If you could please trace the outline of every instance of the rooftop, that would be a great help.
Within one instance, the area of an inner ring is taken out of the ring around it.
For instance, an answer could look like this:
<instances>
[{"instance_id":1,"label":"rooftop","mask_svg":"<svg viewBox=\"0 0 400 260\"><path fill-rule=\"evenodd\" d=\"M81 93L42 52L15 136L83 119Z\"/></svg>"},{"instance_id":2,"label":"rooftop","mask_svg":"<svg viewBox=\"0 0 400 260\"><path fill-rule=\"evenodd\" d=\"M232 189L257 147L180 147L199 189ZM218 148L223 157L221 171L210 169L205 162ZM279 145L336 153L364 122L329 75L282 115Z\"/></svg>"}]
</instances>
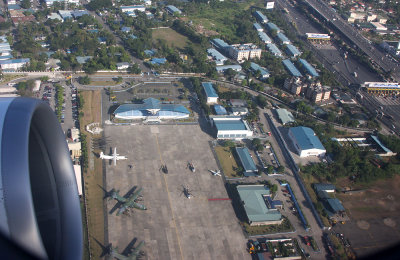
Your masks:
<instances>
[{"instance_id":1,"label":"rooftop","mask_svg":"<svg viewBox=\"0 0 400 260\"><path fill-rule=\"evenodd\" d=\"M125 104L121 105L115 110L114 114L119 114L125 116L129 116L136 115L138 110L139 111L148 111L151 115L160 111L164 112L168 112L168 111L187 114L191 114L190 113L184 106L175 104L162 104L159 100L152 98L148 98L144 100L142 104ZM139 112L142 113L143 115L143 112Z\"/></svg>"},{"instance_id":2,"label":"rooftop","mask_svg":"<svg viewBox=\"0 0 400 260\"><path fill-rule=\"evenodd\" d=\"M217 115L226 115L227 113L226 109L224 109L226 108L220 105L216 104L215 106L214 104L214 109Z\"/></svg>"},{"instance_id":3,"label":"rooftop","mask_svg":"<svg viewBox=\"0 0 400 260\"><path fill-rule=\"evenodd\" d=\"M269 196L270 194L269 189L262 185L238 185L237 188L240 198L243 203L249 221L254 222L277 221L281 219L282 217L279 211L275 210L270 210L266 205L265 201L264 196Z\"/></svg>"},{"instance_id":4,"label":"rooftop","mask_svg":"<svg viewBox=\"0 0 400 260\"><path fill-rule=\"evenodd\" d=\"M242 165L244 169L244 175L247 176L249 175L246 173L252 172L256 172L258 171L256 166L251 156L250 155L249 150L245 147L236 147L235 149L238 155Z\"/></svg>"},{"instance_id":5,"label":"rooftop","mask_svg":"<svg viewBox=\"0 0 400 260\"><path fill-rule=\"evenodd\" d=\"M270 37L264 32L260 32L259 30L258 34L261 40L265 43L271 43L272 41Z\"/></svg>"},{"instance_id":6,"label":"rooftop","mask_svg":"<svg viewBox=\"0 0 400 260\"><path fill-rule=\"evenodd\" d=\"M261 77L263 77L264 78L269 76L270 74L268 70L262 67L255 63L251 62L250 67L254 72L259 71L260 71L261 75Z\"/></svg>"},{"instance_id":7,"label":"rooftop","mask_svg":"<svg viewBox=\"0 0 400 260\"><path fill-rule=\"evenodd\" d=\"M268 43L267 46L270 51L276 56L282 56L282 53L276 45L272 43Z\"/></svg>"},{"instance_id":8,"label":"rooftop","mask_svg":"<svg viewBox=\"0 0 400 260\"><path fill-rule=\"evenodd\" d=\"M247 130L247 128L244 122L239 118L238 119L234 119L228 120L230 119L224 120L215 120L214 118L214 123L218 131L222 131L243 130Z\"/></svg>"},{"instance_id":9,"label":"rooftop","mask_svg":"<svg viewBox=\"0 0 400 260\"><path fill-rule=\"evenodd\" d=\"M212 44L216 46L218 48L224 49L225 48L229 47L229 44L222 40L218 38L216 38L212 40Z\"/></svg>"},{"instance_id":10,"label":"rooftop","mask_svg":"<svg viewBox=\"0 0 400 260\"><path fill-rule=\"evenodd\" d=\"M218 97L218 96L214 88L213 87L211 82L203 82L202 85L204 89L207 96L208 97Z\"/></svg>"},{"instance_id":11,"label":"rooftop","mask_svg":"<svg viewBox=\"0 0 400 260\"><path fill-rule=\"evenodd\" d=\"M325 150L324 146L322 144L319 139L311 128L299 126L300 127L294 127L290 128L290 130L294 136L301 149L301 150L314 149L320 149Z\"/></svg>"},{"instance_id":12,"label":"rooftop","mask_svg":"<svg viewBox=\"0 0 400 260\"><path fill-rule=\"evenodd\" d=\"M287 44L286 47L288 51L291 56L297 56L301 54L299 50L293 45L291 44Z\"/></svg>"},{"instance_id":13,"label":"rooftop","mask_svg":"<svg viewBox=\"0 0 400 260\"><path fill-rule=\"evenodd\" d=\"M309 64L306 60L302 59L299 59L300 64L303 66L312 77L318 77L319 75L313 66Z\"/></svg>"},{"instance_id":14,"label":"rooftop","mask_svg":"<svg viewBox=\"0 0 400 260\"><path fill-rule=\"evenodd\" d=\"M254 26L256 30L261 30L262 32L263 28L259 23L254 23L253 26Z\"/></svg>"},{"instance_id":15,"label":"rooftop","mask_svg":"<svg viewBox=\"0 0 400 260\"><path fill-rule=\"evenodd\" d=\"M260 21L266 23L264 22L268 22L268 18L262 13L259 11L255 11L257 12L254 12L255 17L260 20Z\"/></svg>"},{"instance_id":16,"label":"rooftop","mask_svg":"<svg viewBox=\"0 0 400 260\"><path fill-rule=\"evenodd\" d=\"M286 125L284 124L295 122L295 120L291 112L287 111L286 109L280 108L278 109L276 109L277 114L283 125Z\"/></svg>"},{"instance_id":17,"label":"rooftop","mask_svg":"<svg viewBox=\"0 0 400 260\"><path fill-rule=\"evenodd\" d=\"M285 34L284 34L280 32L276 34L278 35L277 36L279 40L283 43L288 42L290 43L290 41Z\"/></svg>"},{"instance_id":18,"label":"rooftop","mask_svg":"<svg viewBox=\"0 0 400 260\"><path fill-rule=\"evenodd\" d=\"M279 27L277 26L273 23L272 22L268 22L267 25L267 26L270 31L275 30L278 32L280 31Z\"/></svg>"},{"instance_id":19,"label":"rooftop","mask_svg":"<svg viewBox=\"0 0 400 260\"><path fill-rule=\"evenodd\" d=\"M295 66L289 59L287 59L282 61L284 65L289 71L293 76L298 77L302 77L302 74L300 72Z\"/></svg>"},{"instance_id":20,"label":"rooftop","mask_svg":"<svg viewBox=\"0 0 400 260\"><path fill-rule=\"evenodd\" d=\"M178 12L177 13L181 14L182 13L181 10L180 10L174 6L173 5L169 5L165 8L169 9L172 13Z\"/></svg>"}]
</instances>

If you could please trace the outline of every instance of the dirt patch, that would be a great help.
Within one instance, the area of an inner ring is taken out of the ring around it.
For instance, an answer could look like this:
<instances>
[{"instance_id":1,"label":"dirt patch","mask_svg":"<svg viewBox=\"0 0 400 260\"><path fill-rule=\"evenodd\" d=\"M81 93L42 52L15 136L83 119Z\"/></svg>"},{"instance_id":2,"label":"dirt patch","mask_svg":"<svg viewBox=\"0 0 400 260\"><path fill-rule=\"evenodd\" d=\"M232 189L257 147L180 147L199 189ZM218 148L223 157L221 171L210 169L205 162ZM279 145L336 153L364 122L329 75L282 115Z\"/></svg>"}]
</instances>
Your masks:
<instances>
[{"instance_id":1,"label":"dirt patch","mask_svg":"<svg viewBox=\"0 0 400 260\"><path fill-rule=\"evenodd\" d=\"M101 102L101 93L99 89L95 91L82 91L81 95L84 101L84 106L82 110L84 114L81 119L81 132L86 135L89 155L89 167L83 174L85 194L87 206L87 215L89 239L89 249L91 256L97 259L103 252L100 244L104 246L104 224L103 193L102 187L104 187L103 180L102 160L93 155L93 151L91 148L92 138L91 134L85 131L85 126L90 123L95 122L100 122L101 118L100 110Z\"/></svg>"},{"instance_id":2,"label":"dirt patch","mask_svg":"<svg viewBox=\"0 0 400 260\"><path fill-rule=\"evenodd\" d=\"M400 176L396 176L390 179L377 181L370 188L366 187L366 192L359 194L347 194L339 193L337 196L342 202L344 206L349 213L350 217L356 221L361 220L377 218L386 218L390 217L393 218L400 217L400 193L392 192L400 189ZM362 186L357 188L363 188Z\"/></svg>"},{"instance_id":3,"label":"dirt patch","mask_svg":"<svg viewBox=\"0 0 400 260\"><path fill-rule=\"evenodd\" d=\"M357 221L357 225L360 229L367 230L369 229L370 225L367 221L361 220L359 221Z\"/></svg>"},{"instance_id":4,"label":"dirt patch","mask_svg":"<svg viewBox=\"0 0 400 260\"><path fill-rule=\"evenodd\" d=\"M396 221L395 221L391 218L385 218L383 221L385 225L389 226L390 227L395 227L396 225Z\"/></svg>"},{"instance_id":5,"label":"dirt patch","mask_svg":"<svg viewBox=\"0 0 400 260\"><path fill-rule=\"evenodd\" d=\"M196 32L198 32L198 33L203 35L207 37L212 36L219 35L219 33L215 31L211 30L209 30L205 29L203 25L196 25L195 28Z\"/></svg>"}]
</instances>

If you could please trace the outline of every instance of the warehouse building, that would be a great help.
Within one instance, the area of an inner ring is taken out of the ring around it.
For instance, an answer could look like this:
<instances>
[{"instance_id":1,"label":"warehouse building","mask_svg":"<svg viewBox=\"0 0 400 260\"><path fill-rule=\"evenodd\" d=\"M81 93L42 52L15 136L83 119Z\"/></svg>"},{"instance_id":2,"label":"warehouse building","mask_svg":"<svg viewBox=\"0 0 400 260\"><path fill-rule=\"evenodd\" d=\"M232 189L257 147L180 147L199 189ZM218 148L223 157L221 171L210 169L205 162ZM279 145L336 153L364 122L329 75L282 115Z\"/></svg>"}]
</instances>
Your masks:
<instances>
[{"instance_id":1,"label":"warehouse building","mask_svg":"<svg viewBox=\"0 0 400 260\"><path fill-rule=\"evenodd\" d=\"M169 14L172 15L176 14L176 13L180 15L183 12L177 8L176 7L172 5L168 5L167 7L166 5L166 9Z\"/></svg>"},{"instance_id":2,"label":"warehouse building","mask_svg":"<svg viewBox=\"0 0 400 260\"><path fill-rule=\"evenodd\" d=\"M253 62L251 62L250 67L251 71L255 74L258 72L256 71L260 71L260 77L258 78L262 79L265 79L269 77L270 75L269 71L266 69Z\"/></svg>"},{"instance_id":3,"label":"warehouse building","mask_svg":"<svg viewBox=\"0 0 400 260\"><path fill-rule=\"evenodd\" d=\"M224 73L226 70L231 69L238 72L242 70L242 69L241 65L235 64L233 65L228 65L216 66L216 71L219 73Z\"/></svg>"},{"instance_id":4,"label":"warehouse building","mask_svg":"<svg viewBox=\"0 0 400 260\"><path fill-rule=\"evenodd\" d=\"M230 45L224 41L218 38L216 38L210 41L210 42L212 46L213 46L219 50L224 52L225 51L229 48Z\"/></svg>"},{"instance_id":5,"label":"warehouse building","mask_svg":"<svg viewBox=\"0 0 400 260\"><path fill-rule=\"evenodd\" d=\"M294 123L295 122L294 115L293 117L292 113L285 109L281 108L275 110L277 114L279 119L282 123L282 125L285 125L290 123Z\"/></svg>"},{"instance_id":6,"label":"warehouse building","mask_svg":"<svg viewBox=\"0 0 400 260\"><path fill-rule=\"evenodd\" d=\"M206 95L207 100L206 103L209 104L217 103L218 101L218 95L213 87L211 82L203 82L202 85Z\"/></svg>"},{"instance_id":7,"label":"warehouse building","mask_svg":"<svg viewBox=\"0 0 400 260\"><path fill-rule=\"evenodd\" d=\"M295 46L291 44L287 44L286 46L286 50L287 54L291 56L293 58L294 58L301 55L301 53Z\"/></svg>"},{"instance_id":8,"label":"warehouse building","mask_svg":"<svg viewBox=\"0 0 400 260\"><path fill-rule=\"evenodd\" d=\"M257 168L252 157L251 156L248 149L245 147L236 147L235 150L237 154L240 161L240 163L243 167L243 172L244 176L248 177L251 176L257 176L258 169Z\"/></svg>"},{"instance_id":9,"label":"warehouse building","mask_svg":"<svg viewBox=\"0 0 400 260\"><path fill-rule=\"evenodd\" d=\"M258 23L254 23L253 25L255 29L259 32L262 32L264 30L262 26Z\"/></svg>"},{"instance_id":10,"label":"warehouse building","mask_svg":"<svg viewBox=\"0 0 400 260\"><path fill-rule=\"evenodd\" d=\"M272 22L268 22L266 26L267 26L267 27L270 32L272 31L276 31L278 33L280 32L280 28L273 23Z\"/></svg>"},{"instance_id":11,"label":"warehouse building","mask_svg":"<svg viewBox=\"0 0 400 260\"><path fill-rule=\"evenodd\" d=\"M14 59L4 60L0 60L0 66L2 70L18 70L22 68L25 65L29 64L30 60L29 58L24 58L20 59Z\"/></svg>"},{"instance_id":12,"label":"warehouse building","mask_svg":"<svg viewBox=\"0 0 400 260\"><path fill-rule=\"evenodd\" d=\"M217 134L216 134L218 139L236 139L238 140L246 138L252 137L253 133L245 120L238 116L211 116L211 121L212 125L216 127Z\"/></svg>"},{"instance_id":13,"label":"warehouse building","mask_svg":"<svg viewBox=\"0 0 400 260\"><path fill-rule=\"evenodd\" d=\"M223 65L225 61L229 60L228 59L215 49L213 48L209 48L208 50L207 48L207 52L215 61L216 65Z\"/></svg>"},{"instance_id":14,"label":"warehouse building","mask_svg":"<svg viewBox=\"0 0 400 260\"><path fill-rule=\"evenodd\" d=\"M266 45L270 52L272 52L273 55L279 57L283 56L282 55L282 53L276 45L272 43L267 43Z\"/></svg>"},{"instance_id":15,"label":"warehouse building","mask_svg":"<svg viewBox=\"0 0 400 260\"><path fill-rule=\"evenodd\" d=\"M236 187L242 204L246 213L248 220L249 224L252 226L262 225L281 224L283 220L281 214L277 208L280 202L271 199L270 191L266 186L262 185L239 185Z\"/></svg>"},{"instance_id":16,"label":"warehouse building","mask_svg":"<svg viewBox=\"0 0 400 260\"><path fill-rule=\"evenodd\" d=\"M114 114L115 118L127 120L140 120L140 119L148 121L159 121L163 119L181 119L189 117L190 113L184 106L175 104L162 104L159 100L152 98L146 98L142 104L125 104L121 105L115 110Z\"/></svg>"},{"instance_id":17,"label":"warehouse building","mask_svg":"<svg viewBox=\"0 0 400 260\"><path fill-rule=\"evenodd\" d=\"M290 44L291 43L289 39L288 39L286 35L280 32L278 33L277 34L278 41L279 41L281 45L288 44Z\"/></svg>"},{"instance_id":18,"label":"warehouse building","mask_svg":"<svg viewBox=\"0 0 400 260\"><path fill-rule=\"evenodd\" d=\"M289 132L289 136L291 139L296 150L300 157L317 156L325 156L326 150L312 129L307 127L299 127L294 127L290 128Z\"/></svg>"},{"instance_id":19,"label":"warehouse building","mask_svg":"<svg viewBox=\"0 0 400 260\"><path fill-rule=\"evenodd\" d=\"M319 75L313 66L308 63L305 59L301 59L301 58L299 59L300 67L304 68L307 73L313 77L318 77Z\"/></svg>"},{"instance_id":20,"label":"warehouse building","mask_svg":"<svg viewBox=\"0 0 400 260\"><path fill-rule=\"evenodd\" d=\"M289 59L286 59L282 61L287 70L289 71L292 76L297 77L302 77L302 74L300 72L295 66Z\"/></svg>"},{"instance_id":21,"label":"warehouse building","mask_svg":"<svg viewBox=\"0 0 400 260\"><path fill-rule=\"evenodd\" d=\"M263 14L259 11L255 11L254 14L254 15L258 22L259 21L260 23L264 23L264 24L268 22L268 18Z\"/></svg>"},{"instance_id":22,"label":"warehouse building","mask_svg":"<svg viewBox=\"0 0 400 260\"><path fill-rule=\"evenodd\" d=\"M259 37L262 42L266 44L271 43L272 43L272 42L271 38L264 32L262 31L260 32L259 30L258 35Z\"/></svg>"},{"instance_id":23,"label":"warehouse building","mask_svg":"<svg viewBox=\"0 0 400 260\"><path fill-rule=\"evenodd\" d=\"M218 115L227 115L227 111L226 111L225 107L224 107L221 105L216 104L212 107L214 107L215 114Z\"/></svg>"}]
</instances>

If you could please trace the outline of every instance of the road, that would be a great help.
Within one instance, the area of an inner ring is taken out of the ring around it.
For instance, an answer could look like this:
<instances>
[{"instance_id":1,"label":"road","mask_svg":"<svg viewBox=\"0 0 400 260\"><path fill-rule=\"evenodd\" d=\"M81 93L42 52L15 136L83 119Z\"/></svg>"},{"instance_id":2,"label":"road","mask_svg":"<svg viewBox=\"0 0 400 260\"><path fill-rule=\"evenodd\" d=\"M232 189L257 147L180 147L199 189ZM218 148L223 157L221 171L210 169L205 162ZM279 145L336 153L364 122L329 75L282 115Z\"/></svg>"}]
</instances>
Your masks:
<instances>
[{"instance_id":1,"label":"road","mask_svg":"<svg viewBox=\"0 0 400 260\"><path fill-rule=\"evenodd\" d=\"M363 36L354 28L341 18L341 16L332 8L326 3L322 0L308 0L303 2L309 6L317 12L326 21L334 28L339 31L352 42L352 43L358 47L367 55L380 67L386 72L393 71L393 76L396 80L400 81L400 71L399 64L395 63L392 58L388 57L379 49L372 45L371 45L370 41Z\"/></svg>"},{"instance_id":2,"label":"road","mask_svg":"<svg viewBox=\"0 0 400 260\"><path fill-rule=\"evenodd\" d=\"M344 51L338 46L332 43L328 44L312 44L307 41L303 41L308 48L312 50L317 59L330 71L335 74L335 79L344 86L348 86L350 84L361 84L367 81L375 82L380 81L380 77L376 73L372 73L369 68L368 68L350 55L346 58L344 58ZM285 14L291 22L295 23L297 29L296 33L298 34L299 39L302 39L306 33L321 33L306 16L286 0L278 0L277 3L282 9L285 8L289 11ZM354 72L357 72L358 77L354 77Z\"/></svg>"}]
</instances>

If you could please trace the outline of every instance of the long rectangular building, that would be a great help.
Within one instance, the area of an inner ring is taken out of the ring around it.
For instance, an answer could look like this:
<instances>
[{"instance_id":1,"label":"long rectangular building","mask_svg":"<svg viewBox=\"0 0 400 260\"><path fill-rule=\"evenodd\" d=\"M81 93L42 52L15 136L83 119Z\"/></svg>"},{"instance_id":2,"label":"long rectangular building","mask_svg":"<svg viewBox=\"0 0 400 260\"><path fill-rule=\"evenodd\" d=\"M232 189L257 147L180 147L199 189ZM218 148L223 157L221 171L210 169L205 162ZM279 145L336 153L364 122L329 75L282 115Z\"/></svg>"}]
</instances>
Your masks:
<instances>
[{"instance_id":1,"label":"long rectangular building","mask_svg":"<svg viewBox=\"0 0 400 260\"><path fill-rule=\"evenodd\" d=\"M302 66L307 72L309 74L313 77L318 77L319 75L313 66L309 64L306 60L302 59L299 59L300 66Z\"/></svg>"},{"instance_id":2,"label":"long rectangular building","mask_svg":"<svg viewBox=\"0 0 400 260\"><path fill-rule=\"evenodd\" d=\"M245 147L236 147L235 150L239 158L240 162L243 167L244 171L243 173L246 177L251 176L255 176L256 174L254 173L258 172L258 170L250 154L248 149Z\"/></svg>"},{"instance_id":3,"label":"long rectangular building","mask_svg":"<svg viewBox=\"0 0 400 260\"><path fill-rule=\"evenodd\" d=\"M281 57L282 55L282 53L276 45L272 43L267 43L266 45L270 52L272 52L274 56Z\"/></svg>"},{"instance_id":4,"label":"long rectangular building","mask_svg":"<svg viewBox=\"0 0 400 260\"><path fill-rule=\"evenodd\" d=\"M245 120L240 117L236 116L213 116L211 122L215 127L217 131L217 138L220 139L238 139L238 140L251 137L253 133Z\"/></svg>"},{"instance_id":5,"label":"long rectangular building","mask_svg":"<svg viewBox=\"0 0 400 260\"><path fill-rule=\"evenodd\" d=\"M255 11L257 12L254 12L254 15L257 20L258 21L262 23L266 23L268 22L268 18L263 14L259 11Z\"/></svg>"},{"instance_id":6,"label":"long rectangular building","mask_svg":"<svg viewBox=\"0 0 400 260\"><path fill-rule=\"evenodd\" d=\"M212 56L215 61L216 65L223 65L226 60L227 62L227 58L224 56L219 52L215 49L211 48L209 49L207 49L208 54Z\"/></svg>"},{"instance_id":7,"label":"long rectangular building","mask_svg":"<svg viewBox=\"0 0 400 260\"><path fill-rule=\"evenodd\" d=\"M272 42L271 38L264 32L262 31L260 32L259 30L258 35L262 42L266 43L264 44L272 43Z\"/></svg>"},{"instance_id":8,"label":"long rectangular building","mask_svg":"<svg viewBox=\"0 0 400 260\"><path fill-rule=\"evenodd\" d=\"M302 74L300 72L295 66L289 59L287 59L282 61L287 70L291 73L292 76L297 77L302 77Z\"/></svg>"},{"instance_id":9,"label":"long rectangular building","mask_svg":"<svg viewBox=\"0 0 400 260\"><path fill-rule=\"evenodd\" d=\"M368 93L370 94L383 95L396 94L400 94L400 87L399 83L381 82L366 82L361 86L366 88Z\"/></svg>"}]
</instances>

